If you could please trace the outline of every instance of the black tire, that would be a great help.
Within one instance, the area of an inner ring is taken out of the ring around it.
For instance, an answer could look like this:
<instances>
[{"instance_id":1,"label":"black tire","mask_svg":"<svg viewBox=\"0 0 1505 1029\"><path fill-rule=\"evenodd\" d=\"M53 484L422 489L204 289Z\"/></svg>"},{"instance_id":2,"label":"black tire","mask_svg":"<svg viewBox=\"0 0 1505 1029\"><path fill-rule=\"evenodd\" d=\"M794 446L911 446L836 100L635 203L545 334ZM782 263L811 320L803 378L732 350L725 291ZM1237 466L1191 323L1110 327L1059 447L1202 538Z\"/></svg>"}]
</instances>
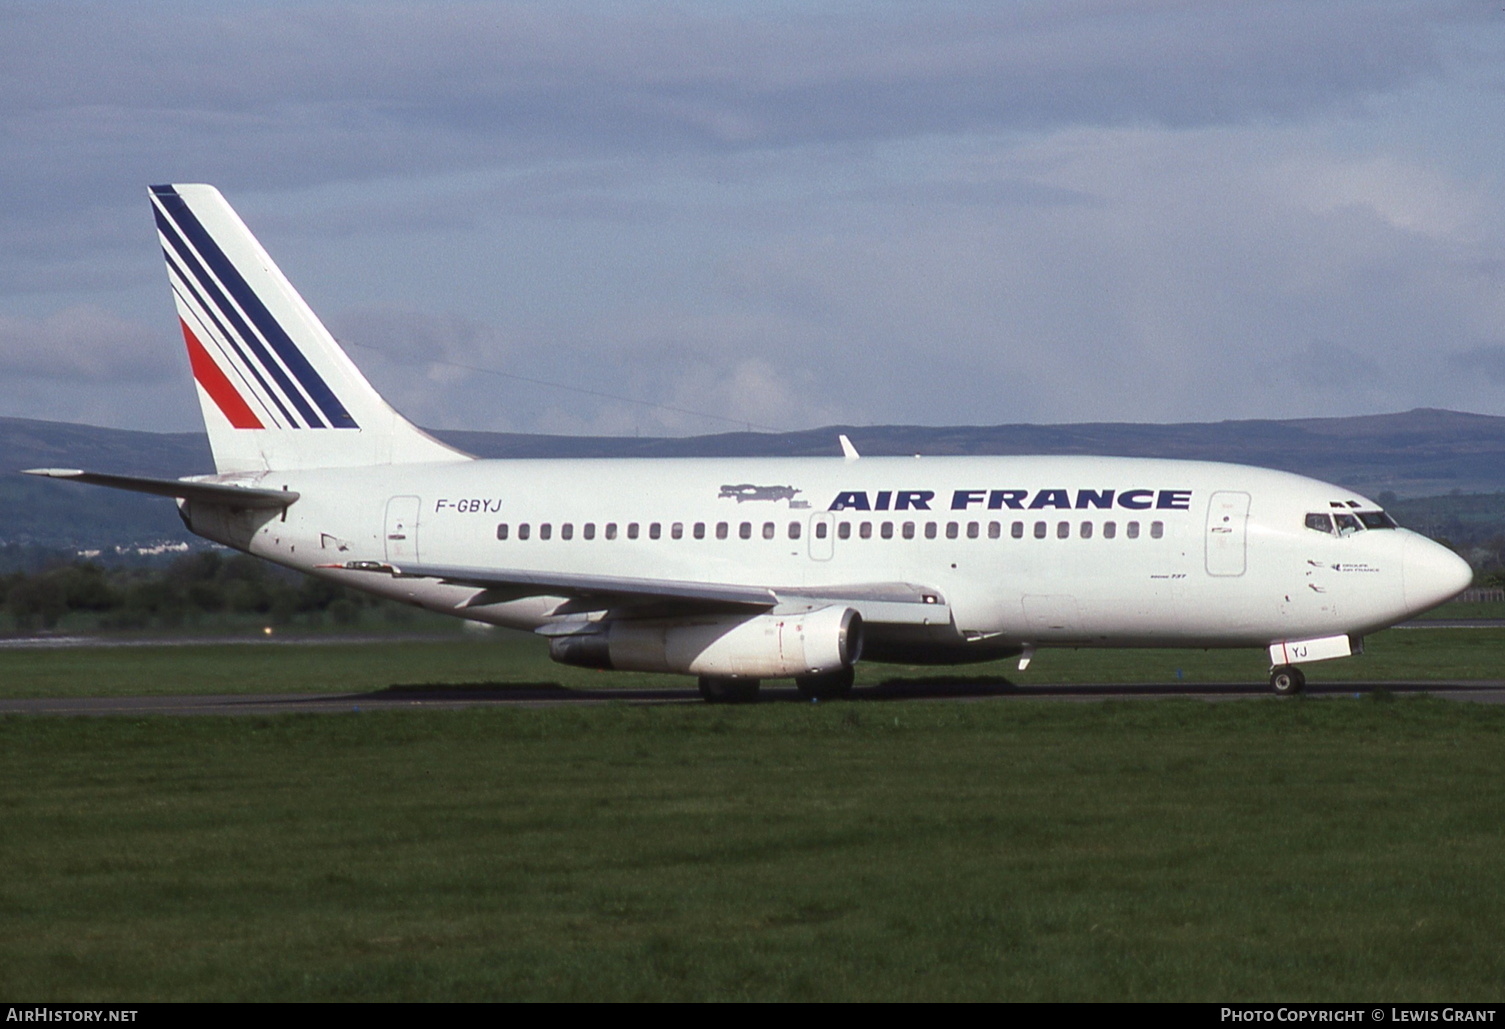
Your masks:
<instances>
[{"instance_id":1,"label":"black tire","mask_svg":"<svg viewBox=\"0 0 1505 1029\"><path fill-rule=\"evenodd\" d=\"M1279 666L1272 670L1270 678L1270 685L1273 692L1281 696L1288 696L1301 693L1305 685L1305 679L1303 673L1297 668L1293 666Z\"/></svg>"},{"instance_id":2,"label":"black tire","mask_svg":"<svg viewBox=\"0 0 1505 1029\"><path fill-rule=\"evenodd\" d=\"M701 676L699 680L699 691L707 703L733 704L753 703L758 700L760 688L760 680L723 677Z\"/></svg>"},{"instance_id":3,"label":"black tire","mask_svg":"<svg viewBox=\"0 0 1505 1029\"><path fill-rule=\"evenodd\" d=\"M855 672L853 668L849 666L838 671L829 673L796 677L795 682L800 694L807 700L823 701L844 699L849 696L853 687Z\"/></svg>"}]
</instances>

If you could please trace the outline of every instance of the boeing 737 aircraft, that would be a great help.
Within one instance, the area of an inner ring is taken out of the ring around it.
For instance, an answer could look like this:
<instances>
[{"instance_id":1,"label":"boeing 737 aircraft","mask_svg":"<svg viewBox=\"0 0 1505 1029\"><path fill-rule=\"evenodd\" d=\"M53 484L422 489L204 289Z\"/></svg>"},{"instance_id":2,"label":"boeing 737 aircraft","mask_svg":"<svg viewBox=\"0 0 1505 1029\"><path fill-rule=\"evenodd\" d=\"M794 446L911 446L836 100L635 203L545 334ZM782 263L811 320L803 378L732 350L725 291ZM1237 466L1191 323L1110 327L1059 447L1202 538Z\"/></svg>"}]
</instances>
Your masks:
<instances>
[{"instance_id":1,"label":"boeing 737 aircraft","mask_svg":"<svg viewBox=\"0 0 1505 1029\"><path fill-rule=\"evenodd\" d=\"M1398 526L1377 504L1345 488L1282 472L1218 463L1095 457L863 457L842 437L843 457L791 459L477 460L430 437L402 417L374 390L215 188L205 185L152 186L151 202L217 473L168 481L62 469L34 469L35 474L175 497L185 524L203 537L312 575L458 617L529 630L546 637L555 661L591 667L694 675L707 701L756 699L760 679L792 678L810 698L845 696L858 660L951 664L1018 656L1023 669L1039 647L1267 647L1276 693L1302 689L1300 664L1359 653L1363 636L1448 600L1471 583L1469 566L1442 546Z\"/></svg>"}]
</instances>

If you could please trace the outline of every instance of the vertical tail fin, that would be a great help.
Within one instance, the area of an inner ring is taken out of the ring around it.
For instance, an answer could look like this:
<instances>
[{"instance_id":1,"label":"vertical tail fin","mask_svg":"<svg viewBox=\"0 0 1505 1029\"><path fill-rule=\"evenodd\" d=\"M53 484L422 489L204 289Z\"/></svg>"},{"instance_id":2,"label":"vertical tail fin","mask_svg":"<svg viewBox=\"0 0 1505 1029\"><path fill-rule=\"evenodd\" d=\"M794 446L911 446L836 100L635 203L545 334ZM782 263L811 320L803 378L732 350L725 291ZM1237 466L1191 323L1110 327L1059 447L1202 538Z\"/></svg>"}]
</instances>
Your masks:
<instances>
[{"instance_id":1,"label":"vertical tail fin","mask_svg":"<svg viewBox=\"0 0 1505 1029\"><path fill-rule=\"evenodd\" d=\"M372 387L217 190L209 185L163 185L150 187L152 205L216 467L221 473L467 460L470 456L441 443L402 418Z\"/></svg>"}]
</instances>

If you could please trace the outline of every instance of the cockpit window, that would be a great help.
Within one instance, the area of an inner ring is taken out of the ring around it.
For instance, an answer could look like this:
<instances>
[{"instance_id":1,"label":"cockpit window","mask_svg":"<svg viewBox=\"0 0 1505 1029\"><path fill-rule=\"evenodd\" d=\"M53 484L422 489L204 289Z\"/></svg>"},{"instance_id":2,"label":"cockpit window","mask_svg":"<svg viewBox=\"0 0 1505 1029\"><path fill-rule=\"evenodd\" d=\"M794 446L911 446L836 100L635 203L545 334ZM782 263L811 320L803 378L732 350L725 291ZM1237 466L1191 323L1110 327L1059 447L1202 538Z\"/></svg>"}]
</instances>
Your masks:
<instances>
[{"instance_id":1,"label":"cockpit window","mask_svg":"<svg viewBox=\"0 0 1505 1029\"><path fill-rule=\"evenodd\" d=\"M1356 514L1367 529L1394 529L1399 527L1394 519L1383 511L1361 511Z\"/></svg>"},{"instance_id":2,"label":"cockpit window","mask_svg":"<svg viewBox=\"0 0 1505 1029\"><path fill-rule=\"evenodd\" d=\"M1340 513L1333 516L1335 521L1340 535L1355 532L1361 530L1361 525L1358 519L1354 515L1345 513Z\"/></svg>"},{"instance_id":3,"label":"cockpit window","mask_svg":"<svg viewBox=\"0 0 1505 1029\"><path fill-rule=\"evenodd\" d=\"M1305 517L1305 524L1307 528L1331 534L1334 530L1330 516L1325 513L1308 513Z\"/></svg>"}]
</instances>

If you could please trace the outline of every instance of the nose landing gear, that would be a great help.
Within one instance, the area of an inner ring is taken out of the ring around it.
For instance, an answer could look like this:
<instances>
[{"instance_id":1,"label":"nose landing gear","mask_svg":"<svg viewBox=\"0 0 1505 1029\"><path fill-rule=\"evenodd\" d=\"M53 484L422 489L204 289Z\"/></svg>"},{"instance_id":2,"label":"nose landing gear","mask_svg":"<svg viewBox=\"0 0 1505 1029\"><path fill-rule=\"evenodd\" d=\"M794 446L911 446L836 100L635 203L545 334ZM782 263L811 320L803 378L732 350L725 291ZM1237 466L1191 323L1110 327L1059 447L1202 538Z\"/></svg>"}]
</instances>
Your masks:
<instances>
[{"instance_id":1,"label":"nose landing gear","mask_svg":"<svg viewBox=\"0 0 1505 1029\"><path fill-rule=\"evenodd\" d=\"M1274 667L1270 676L1270 687L1275 694L1285 696L1299 694L1305 687L1305 676L1296 666L1286 665Z\"/></svg>"}]
</instances>

